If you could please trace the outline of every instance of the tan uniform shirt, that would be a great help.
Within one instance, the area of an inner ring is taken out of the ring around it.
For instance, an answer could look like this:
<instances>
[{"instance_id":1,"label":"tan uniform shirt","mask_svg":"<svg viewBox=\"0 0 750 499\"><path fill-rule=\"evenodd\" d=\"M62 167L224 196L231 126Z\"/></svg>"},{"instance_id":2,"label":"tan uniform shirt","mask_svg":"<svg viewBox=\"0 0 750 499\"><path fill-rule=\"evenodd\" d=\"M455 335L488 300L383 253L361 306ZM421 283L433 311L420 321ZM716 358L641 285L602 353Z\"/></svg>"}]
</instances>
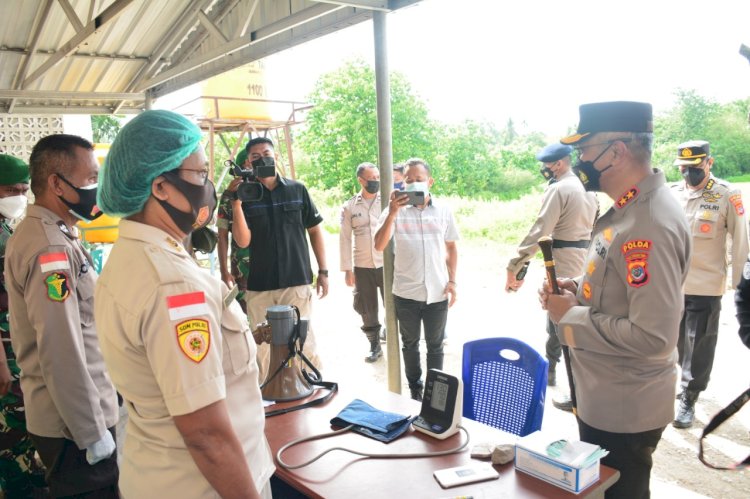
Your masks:
<instances>
[{"instance_id":1,"label":"tan uniform shirt","mask_svg":"<svg viewBox=\"0 0 750 499\"><path fill-rule=\"evenodd\" d=\"M558 326L558 335L561 343L569 346L579 416L586 424L601 430L618 433L636 433L663 427L673 420L678 332L683 306L682 286L687 273L691 250L691 237L684 216L665 183L663 172L657 171L628 190L596 224L577 294L578 303L563 316Z\"/></svg>"},{"instance_id":2,"label":"tan uniform shirt","mask_svg":"<svg viewBox=\"0 0 750 499\"><path fill-rule=\"evenodd\" d=\"M727 257L728 235L731 239L732 289L736 288L740 281L748 252L748 241L747 226L740 190L731 187L729 183L711 176L705 187L696 191L689 189L684 181L672 185L672 191L686 215L693 239L693 254L684 288L685 294L707 296L722 296L726 289L727 267L729 263Z\"/></svg>"},{"instance_id":3,"label":"tan uniform shirt","mask_svg":"<svg viewBox=\"0 0 750 499\"><path fill-rule=\"evenodd\" d=\"M541 208L534 224L518 248L518 256L510 260L507 269L516 275L525 262L531 259L538 251L538 239L543 236L551 235L553 239L567 241L581 241L590 239L598 205L595 194L586 192L580 180L570 170L545 189ZM559 277L574 277L580 275L584 259L587 252L587 248L553 248L553 255L556 265L556 272Z\"/></svg>"},{"instance_id":4,"label":"tan uniform shirt","mask_svg":"<svg viewBox=\"0 0 750 499\"><path fill-rule=\"evenodd\" d=\"M379 193L373 200L366 200L365 200L360 192L345 202L341 210L340 223L340 271L353 271L353 266L361 268L381 268L383 264L383 253L375 250L373 239L378 225L378 221L381 213L381 197ZM354 259L352 263L352 233L354 237Z\"/></svg>"},{"instance_id":5,"label":"tan uniform shirt","mask_svg":"<svg viewBox=\"0 0 750 499\"><path fill-rule=\"evenodd\" d=\"M275 469L264 434L264 416L258 384L255 343L251 341L247 322L237 302L230 297L224 284L198 267L179 243L157 228L124 219L120 224L119 239L115 244L96 287L96 312L102 349L114 382L125 401L129 416L120 475L120 492L124 498L213 498L218 496L197 467L173 421L172 416L189 414L220 400L225 400L234 430L243 448L250 471L259 490L267 483Z\"/></svg>"},{"instance_id":6,"label":"tan uniform shirt","mask_svg":"<svg viewBox=\"0 0 750 499\"><path fill-rule=\"evenodd\" d=\"M93 299L96 275L91 262L74 233L57 215L42 207L31 204L24 219L9 240L5 256L5 273L9 304L12 345L22 372L21 385L24 395L28 431L37 436L72 439L81 450L102 439L107 428L115 425L118 419L116 393L105 368L95 329Z\"/></svg>"}]
</instances>

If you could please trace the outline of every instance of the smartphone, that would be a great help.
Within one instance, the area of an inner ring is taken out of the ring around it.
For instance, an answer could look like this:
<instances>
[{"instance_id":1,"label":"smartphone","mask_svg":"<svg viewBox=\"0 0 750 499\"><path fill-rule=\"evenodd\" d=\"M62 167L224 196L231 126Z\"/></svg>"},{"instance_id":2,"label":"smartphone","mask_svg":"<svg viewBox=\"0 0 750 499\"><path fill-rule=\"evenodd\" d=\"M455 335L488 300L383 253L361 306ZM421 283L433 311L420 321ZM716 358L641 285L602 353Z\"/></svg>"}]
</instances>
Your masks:
<instances>
[{"instance_id":1,"label":"smartphone","mask_svg":"<svg viewBox=\"0 0 750 499\"><path fill-rule=\"evenodd\" d=\"M409 202L408 204L415 206L422 206L425 202L425 193L421 191L398 191L398 195L405 194L408 196Z\"/></svg>"}]
</instances>

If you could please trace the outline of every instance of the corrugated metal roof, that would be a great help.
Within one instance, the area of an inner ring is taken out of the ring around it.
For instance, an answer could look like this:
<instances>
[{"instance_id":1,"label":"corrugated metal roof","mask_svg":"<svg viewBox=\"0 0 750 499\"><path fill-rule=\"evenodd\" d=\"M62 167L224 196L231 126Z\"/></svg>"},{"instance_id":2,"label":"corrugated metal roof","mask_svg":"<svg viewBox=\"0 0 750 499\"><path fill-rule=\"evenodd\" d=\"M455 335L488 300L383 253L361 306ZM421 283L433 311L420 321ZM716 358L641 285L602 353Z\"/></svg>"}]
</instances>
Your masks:
<instances>
[{"instance_id":1,"label":"corrugated metal roof","mask_svg":"<svg viewBox=\"0 0 750 499\"><path fill-rule=\"evenodd\" d=\"M138 112L144 108L146 99L167 94L226 71L306 41L371 18L373 10L392 11L415 3L419 0L12 0L3 0L0 7L0 113L79 113L94 114Z\"/></svg>"}]
</instances>

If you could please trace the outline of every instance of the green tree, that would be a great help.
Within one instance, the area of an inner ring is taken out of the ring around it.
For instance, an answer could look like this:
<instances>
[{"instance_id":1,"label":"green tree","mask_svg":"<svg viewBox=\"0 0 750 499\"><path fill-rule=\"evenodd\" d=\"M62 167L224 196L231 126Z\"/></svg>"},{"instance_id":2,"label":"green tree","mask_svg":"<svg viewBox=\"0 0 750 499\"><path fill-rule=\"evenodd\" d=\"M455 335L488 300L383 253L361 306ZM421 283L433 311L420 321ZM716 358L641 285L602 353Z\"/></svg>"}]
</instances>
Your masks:
<instances>
[{"instance_id":1,"label":"green tree","mask_svg":"<svg viewBox=\"0 0 750 499\"><path fill-rule=\"evenodd\" d=\"M91 122L93 134L93 139L95 143L112 143L117 134L122 127L121 120L125 117L122 115L91 115Z\"/></svg>"},{"instance_id":2,"label":"green tree","mask_svg":"<svg viewBox=\"0 0 750 499\"><path fill-rule=\"evenodd\" d=\"M340 69L324 75L318 80L309 99L314 106L309 112L306 119L306 130L301 134L299 145L310 160L300 165L300 174L310 186L326 189L338 187L345 193L352 193L358 190L354 174L357 165L363 162L378 162L378 140L376 110L375 76L373 68L359 59L347 63ZM426 104L415 95L406 79L397 72L390 75L393 153L394 163L413 157L420 157L432 164L435 157L436 127L429 118Z\"/></svg>"}]
</instances>

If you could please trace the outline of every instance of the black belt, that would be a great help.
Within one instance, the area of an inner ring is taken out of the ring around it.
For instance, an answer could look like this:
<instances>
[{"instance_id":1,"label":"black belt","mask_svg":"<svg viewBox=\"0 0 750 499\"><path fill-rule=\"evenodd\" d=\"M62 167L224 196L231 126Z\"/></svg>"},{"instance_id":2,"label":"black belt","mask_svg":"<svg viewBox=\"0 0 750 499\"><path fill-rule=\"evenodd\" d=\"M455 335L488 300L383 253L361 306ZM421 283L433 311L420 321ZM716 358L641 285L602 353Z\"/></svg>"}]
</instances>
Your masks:
<instances>
[{"instance_id":1,"label":"black belt","mask_svg":"<svg viewBox=\"0 0 750 499\"><path fill-rule=\"evenodd\" d=\"M588 248L590 244L590 240L569 241L554 239L553 241L552 248L560 249L563 248Z\"/></svg>"}]
</instances>

